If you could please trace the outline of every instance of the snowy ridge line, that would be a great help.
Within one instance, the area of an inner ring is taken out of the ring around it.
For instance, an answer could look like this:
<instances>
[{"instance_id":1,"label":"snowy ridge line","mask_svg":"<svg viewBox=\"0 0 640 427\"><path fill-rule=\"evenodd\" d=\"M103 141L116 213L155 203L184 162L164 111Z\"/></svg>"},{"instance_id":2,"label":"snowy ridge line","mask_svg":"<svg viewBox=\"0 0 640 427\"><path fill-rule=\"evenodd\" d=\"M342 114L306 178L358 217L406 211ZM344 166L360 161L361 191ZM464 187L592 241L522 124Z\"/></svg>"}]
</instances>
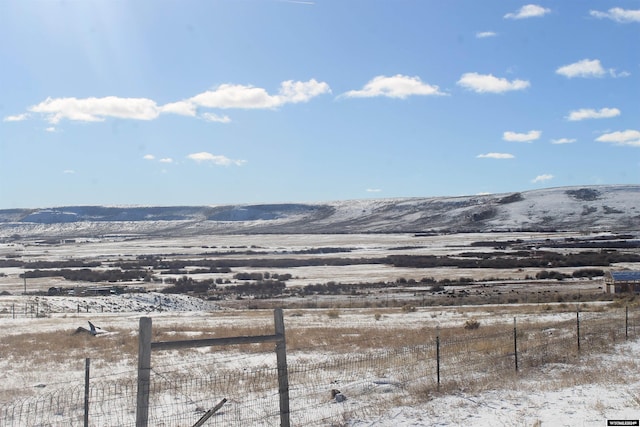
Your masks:
<instances>
[{"instance_id":1,"label":"snowy ridge line","mask_svg":"<svg viewBox=\"0 0 640 427\"><path fill-rule=\"evenodd\" d=\"M10 241L16 236L51 239L56 238L115 236L189 236L201 234L235 234L384 233L525 231L640 231L640 185L603 185L598 186L564 187L499 194L486 194L473 196L353 200L318 203L299 203L207 206L141 207L72 206L43 209L16 209L0 210L0 239Z\"/></svg>"}]
</instances>

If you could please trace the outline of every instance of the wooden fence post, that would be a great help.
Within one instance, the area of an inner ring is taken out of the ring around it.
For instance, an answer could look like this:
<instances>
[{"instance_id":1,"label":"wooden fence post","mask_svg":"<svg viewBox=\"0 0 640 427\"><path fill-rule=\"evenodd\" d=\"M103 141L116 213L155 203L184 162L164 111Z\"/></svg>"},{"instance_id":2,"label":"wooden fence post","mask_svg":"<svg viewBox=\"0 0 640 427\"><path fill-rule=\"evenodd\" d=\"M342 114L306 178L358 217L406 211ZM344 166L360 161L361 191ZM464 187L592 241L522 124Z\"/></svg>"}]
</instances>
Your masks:
<instances>
[{"instance_id":1,"label":"wooden fence post","mask_svg":"<svg viewBox=\"0 0 640 427\"><path fill-rule=\"evenodd\" d=\"M148 422L149 401L150 387L151 355L152 321L151 317L141 317L139 321L139 342L138 365L137 400L136 411L136 427L148 427Z\"/></svg>"},{"instance_id":2,"label":"wooden fence post","mask_svg":"<svg viewBox=\"0 0 640 427\"><path fill-rule=\"evenodd\" d=\"M276 344L276 350L278 377L280 404L280 423L281 427L290 427L289 385L288 382L288 372L286 356L286 350L285 329L283 315L283 311L280 307L274 310L275 334L281 337Z\"/></svg>"}]
</instances>

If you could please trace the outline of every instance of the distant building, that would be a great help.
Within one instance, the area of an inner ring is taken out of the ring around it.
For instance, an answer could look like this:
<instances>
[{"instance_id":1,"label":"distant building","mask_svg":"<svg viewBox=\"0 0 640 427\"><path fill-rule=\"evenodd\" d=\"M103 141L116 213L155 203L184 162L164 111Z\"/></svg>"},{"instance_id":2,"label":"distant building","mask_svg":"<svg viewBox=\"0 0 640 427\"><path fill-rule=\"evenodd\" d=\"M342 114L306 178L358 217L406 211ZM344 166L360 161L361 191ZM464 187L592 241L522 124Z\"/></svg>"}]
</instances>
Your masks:
<instances>
[{"instance_id":1,"label":"distant building","mask_svg":"<svg viewBox=\"0 0 640 427\"><path fill-rule=\"evenodd\" d=\"M605 292L609 294L613 294L628 293L632 292L636 294L640 294L640 271L610 271L605 273L604 280L605 288Z\"/></svg>"}]
</instances>

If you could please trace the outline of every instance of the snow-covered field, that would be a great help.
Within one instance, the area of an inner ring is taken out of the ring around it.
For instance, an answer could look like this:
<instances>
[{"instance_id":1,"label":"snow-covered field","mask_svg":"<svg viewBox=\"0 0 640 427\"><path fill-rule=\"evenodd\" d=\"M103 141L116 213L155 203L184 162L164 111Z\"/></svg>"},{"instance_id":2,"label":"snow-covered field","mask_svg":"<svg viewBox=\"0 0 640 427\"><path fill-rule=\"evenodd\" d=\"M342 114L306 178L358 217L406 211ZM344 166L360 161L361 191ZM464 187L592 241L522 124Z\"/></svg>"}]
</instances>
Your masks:
<instances>
[{"instance_id":1,"label":"snow-covered field","mask_svg":"<svg viewBox=\"0 0 640 427\"><path fill-rule=\"evenodd\" d=\"M298 308L285 309L293 425L400 426L440 425L573 426L606 425L606 419L640 419L640 371L636 358L640 345L640 311L631 304L632 329L627 342L619 330L624 323L624 307L607 302L562 303L402 308L370 304L371 308ZM22 267L0 268L0 290L11 294L0 296L0 425L81 425L68 422L81 408L58 410L45 422L8 422L1 411L7 408L30 410L33 399L82 393L85 359L90 357L92 385L104 397L102 405L93 404L95 425L130 425L135 406L138 323L143 315L153 318L155 340L168 340L270 333L273 326L273 311L248 309L250 301L207 301L183 295L166 295L154 291L159 285L144 284L151 292L104 296L23 296ZM579 233L504 233L496 234L468 234L420 237L412 234L336 235L233 235L146 239L110 237L55 243L30 241L0 244L0 256L30 260L98 259L107 265L116 260L135 260L138 256L151 254L179 259L200 258L206 253L229 252L225 257L243 257L247 249L261 257L371 257L395 254L443 255L472 250L485 251L486 247L471 248L470 243L480 241L527 239L544 249L545 240L579 237ZM277 383L272 380L275 356L269 346L161 351L153 355L153 378L164 387L156 395L153 425L193 425L197 410L229 397L221 412L209 421L210 425L277 425ZM268 269L270 273L293 274L286 286L303 286L310 283L393 281L400 277L417 280L427 275L436 279L466 277L500 279L488 285L492 292L516 292L524 286L516 281L526 275L535 275L536 269L414 269L375 264ZM523 332L522 367L516 376L513 371L510 342L514 318ZM443 332L443 387L438 392L435 381L435 335L438 328ZM601 279L578 281L569 280L561 285L582 292L601 293ZM66 285L61 277L28 279L27 291ZM584 341L580 355L575 351L575 310L582 312ZM80 327L87 328L90 320L103 333L95 337L73 334ZM319 248L349 248L349 252L309 255L304 250ZM526 283L527 290L549 291L559 286L556 281L545 284ZM599 324L609 344L591 347ZM328 397L332 388L339 388L348 399L340 403ZM124 392L112 393L109 384L134 384ZM482 326L475 332L465 331L464 324L474 319ZM201 390L192 384L214 378L214 386ZM311 297L279 301L303 307ZM227 279L239 271L265 271L245 266L227 274ZM180 422L170 417L183 410Z\"/></svg>"},{"instance_id":2,"label":"snow-covered field","mask_svg":"<svg viewBox=\"0 0 640 427\"><path fill-rule=\"evenodd\" d=\"M477 382L473 366L454 383L437 392L433 386L434 376L419 377L420 354L377 358L387 345L363 339L368 331L425 334L425 341L436 326L455 333L469 318L480 321L479 335L495 325L509 328L515 316L519 323L534 329L536 324L545 325L545 332L560 334L553 324L566 326L575 316L575 306L532 305L426 308L407 313L399 309L341 309L338 314L328 310L285 310L285 324L290 341L288 358L292 371L309 371L291 376L292 419L304 419L304 425L384 426L593 426L606 425L606 419L640 419L640 366L638 360L640 326L634 322L630 341L619 338L606 350L591 351L585 343L582 354L567 360L522 368L519 374L489 367L489 380ZM269 329L273 323L273 313L267 310L220 310L192 311L195 303L187 297L172 297L163 312L84 313L37 318L1 319L0 343L14 336L23 336L30 340L42 334L63 339L90 320L106 333L82 342L82 348L67 349L68 357L60 360L60 349L50 352L48 359L36 354L13 354L3 347L0 363L0 395L5 406L20 392L45 395L53 390L82 386L84 357L92 358L92 377L97 381L136 380L136 351L123 351L115 361L100 341L124 339L135 340L140 316L150 316L166 341L175 335L181 339L200 338L222 330ZM275 358L270 351L240 348L225 350L201 349L159 352L153 356L154 371L160 378L181 372L192 374L209 365L211 375L236 372L241 383L250 380L245 375L274 366ZM330 339L312 346L295 344L302 334L315 334L320 329L329 330L328 336L336 338L335 343L351 339L360 349L351 354L342 347L334 347ZM604 303L580 305L584 315L584 329L588 327L591 318L611 315L619 321L623 312ZM210 425L237 425L232 422L245 408L240 396L233 396L220 416L211 418ZM348 399L343 402L331 401L328 391L338 387ZM277 411L277 384L266 385L272 390L269 411ZM273 417L244 425L276 425ZM160 408L171 407L181 395L171 395ZM112 425L128 425L114 416ZM63 305L64 297L49 297ZM422 392L419 385L423 382L431 385ZM372 365L353 361L372 359ZM458 372L452 365L443 372ZM157 302L153 293L148 301ZM166 421L164 425L183 425ZM71 305L74 298L66 298Z\"/></svg>"},{"instance_id":3,"label":"snow-covered field","mask_svg":"<svg viewBox=\"0 0 640 427\"><path fill-rule=\"evenodd\" d=\"M488 251L487 247L470 245L475 242L513 241L518 239L536 244L543 250L548 239L568 239L581 237L579 233L464 233L452 235L417 236L413 234L293 235L207 235L198 237L126 239L122 238L82 239L71 242L49 244L33 241L18 243L0 243L0 256L32 262L43 261L95 260L108 265L118 260L133 261L136 257L152 255L172 259L193 259L212 258L216 252L224 259L247 258L245 252L250 250L255 258L355 258L371 258L395 255L431 255L435 256L454 255L461 252ZM479 281L488 278L520 280L527 276L534 276L543 268L509 269L471 269L442 267L429 269L396 267L385 264L354 264L345 266L324 265L268 269L271 273L292 275L286 286L300 287L310 284L333 282L350 283L392 282L401 278L419 281L426 276L436 280L472 277ZM0 268L0 291L21 294L26 286L27 292L44 291L53 286L70 286L61 277L31 278L26 281L19 277L24 271L18 267ZM601 281L565 281L564 286L570 283L579 292L592 292L601 288ZM210 278L233 279L234 274L240 272L263 272L264 268L241 267L228 274L202 275L201 279ZM306 254L301 252L320 248L342 248L349 252L318 254ZM152 282L143 284L149 289L159 290L165 284ZM561 267L553 269L570 275L576 268ZM182 275L162 274L162 278L176 278ZM552 289L556 283L552 282L545 289ZM128 285L137 286L141 284L135 282Z\"/></svg>"}]
</instances>

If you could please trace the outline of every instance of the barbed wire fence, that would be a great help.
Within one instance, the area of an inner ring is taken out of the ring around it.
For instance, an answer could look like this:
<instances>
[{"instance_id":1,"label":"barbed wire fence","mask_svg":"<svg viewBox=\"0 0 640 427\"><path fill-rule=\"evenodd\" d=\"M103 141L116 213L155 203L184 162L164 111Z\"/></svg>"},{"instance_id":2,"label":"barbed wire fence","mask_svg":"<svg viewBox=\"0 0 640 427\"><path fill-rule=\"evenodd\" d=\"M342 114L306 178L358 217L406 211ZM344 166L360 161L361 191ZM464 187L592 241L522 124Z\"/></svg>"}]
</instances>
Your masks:
<instances>
[{"instance_id":1,"label":"barbed wire fence","mask_svg":"<svg viewBox=\"0 0 640 427\"><path fill-rule=\"evenodd\" d=\"M637 339L640 326L640 312L624 308L613 311L565 313L566 320L545 323L509 322L485 328L455 332L447 331L425 338L425 344L394 348L382 348L344 354L334 354L321 361L305 361L304 357L288 365L288 372L291 425L319 426L344 425L348 420L375 417L393 406L412 399L459 391L477 384L498 382L507 375L518 376L550 363L579 363L582 356L606 351L616 344L629 339ZM249 425L254 426L280 426L278 372L275 354L262 354L256 364L255 355L245 356L239 353L227 369L224 360L214 367L191 366L187 369L180 364L152 367L150 374L149 403L149 426L193 426L213 407L225 400L220 409L205 422L207 426ZM80 384L62 386L55 390L0 404L0 426L84 426L87 419L90 426L136 426L137 385L136 370L120 373L120 378L101 377L92 379L88 388ZM339 391L347 399L341 402L330 394L332 390ZM331 353L327 347L314 351ZM239 364L246 363L247 368L233 368Z\"/></svg>"}]
</instances>

